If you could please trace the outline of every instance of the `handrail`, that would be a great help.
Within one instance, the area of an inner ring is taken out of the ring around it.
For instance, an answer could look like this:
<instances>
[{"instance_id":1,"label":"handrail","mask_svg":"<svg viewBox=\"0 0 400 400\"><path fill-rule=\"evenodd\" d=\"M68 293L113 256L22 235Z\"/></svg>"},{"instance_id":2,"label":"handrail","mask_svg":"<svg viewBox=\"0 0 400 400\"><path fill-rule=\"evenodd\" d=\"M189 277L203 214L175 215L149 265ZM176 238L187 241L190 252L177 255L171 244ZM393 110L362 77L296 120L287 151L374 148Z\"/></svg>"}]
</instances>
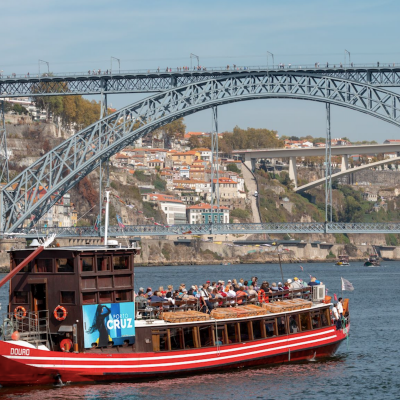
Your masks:
<instances>
[{"instance_id":1,"label":"handrail","mask_svg":"<svg viewBox=\"0 0 400 400\"><path fill-rule=\"evenodd\" d=\"M352 64L328 63L321 63L317 66L310 64L278 64L269 66L261 65L256 66L242 65L237 65L233 69L233 65L225 66L208 67L204 66L190 68L184 65L176 67L160 68L125 70L115 72L111 70L102 71L97 69L83 72L59 72L43 73L39 74L35 73L22 73L17 74L13 73L0 73L0 79L19 79L24 78L28 79L65 78L92 77L94 79L108 77L114 78L129 74L154 74L158 75L189 74L195 74L202 73L206 74L212 72L231 72L270 71L327 71L342 71L362 69L374 69L378 71L387 69L400 68L400 63L389 63L380 63Z\"/></svg>"}]
</instances>

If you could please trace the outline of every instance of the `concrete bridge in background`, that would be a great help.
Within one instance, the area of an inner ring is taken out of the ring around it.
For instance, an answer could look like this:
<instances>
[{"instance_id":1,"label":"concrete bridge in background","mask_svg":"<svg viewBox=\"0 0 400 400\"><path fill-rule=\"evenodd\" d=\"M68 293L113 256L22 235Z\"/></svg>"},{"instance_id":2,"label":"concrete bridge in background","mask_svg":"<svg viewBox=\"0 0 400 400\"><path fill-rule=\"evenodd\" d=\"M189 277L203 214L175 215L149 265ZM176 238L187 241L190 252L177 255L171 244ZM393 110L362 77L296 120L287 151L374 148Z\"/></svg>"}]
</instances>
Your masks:
<instances>
[{"instance_id":1,"label":"concrete bridge in background","mask_svg":"<svg viewBox=\"0 0 400 400\"><path fill-rule=\"evenodd\" d=\"M400 151L400 144L386 144L364 145L338 146L331 147L331 156L342 156L341 168L341 172L331 176L333 178L345 175L352 172L397 161L399 161ZM311 148L271 149L257 149L235 150L231 153L241 156L248 167L254 171L256 160L260 159L289 158L289 178L294 181L296 191L303 191L325 182L325 178L301 187L303 189L297 188L297 174L296 157L308 157L325 156L326 151L326 147L309 147ZM351 155L364 154L380 154L383 153L396 153L396 158L389 159L370 164L360 167L349 169L348 157Z\"/></svg>"}]
</instances>

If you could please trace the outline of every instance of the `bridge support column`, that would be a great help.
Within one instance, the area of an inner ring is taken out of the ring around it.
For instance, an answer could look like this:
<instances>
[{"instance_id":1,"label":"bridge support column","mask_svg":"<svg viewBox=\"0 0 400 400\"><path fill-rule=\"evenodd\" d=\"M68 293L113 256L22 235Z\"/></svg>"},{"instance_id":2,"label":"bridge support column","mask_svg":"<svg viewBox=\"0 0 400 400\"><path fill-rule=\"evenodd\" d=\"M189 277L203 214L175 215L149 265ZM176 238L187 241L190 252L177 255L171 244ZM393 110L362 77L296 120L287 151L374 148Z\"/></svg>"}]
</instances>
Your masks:
<instances>
[{"instance_id":1,"label":"bridge support column","mask_svg":"<svg viewBox=\"0 0 400 400\"><path fill-rule=\"evenodd\" d=\"M348 155L342 155L341 170L341 172L347 171L349 167L348 166Z\"/></svg>"},{"instance_id":2,"label":"bridge support column","mask_svg":"<svg viewBox=\"0 0 400 400\"><path fill-rule=\"evenodd\" d=\"M293 182L294 180L295 190L297 187L297 172L296 161L296 157L290 157L289 162L289 177Z\"/></svg>"},{"instance_id":3,"label":"bridge support column","mask_svg":"<svg viewBox=\"0 0 400 400\"><path fill-rule=\"evenodd\" d=\"M252 158L247 158L247 156L246 155L244 163L248 168L250 171L254 172L256 168L256 159Z\"/></svg>"},{"instance_id":4,"label":"bridge support column","mask_svg":"<svg viewBox=\"0 0 400 400\"><path fill-rule=\"evenodd\" d=\"M4 110L5 104L2 100L0 111L1 115L0 126L0 183L3 182L9 183L9 169L8 160L7 139L5 121L5 108Z\"/></svg>"}]
</instances>

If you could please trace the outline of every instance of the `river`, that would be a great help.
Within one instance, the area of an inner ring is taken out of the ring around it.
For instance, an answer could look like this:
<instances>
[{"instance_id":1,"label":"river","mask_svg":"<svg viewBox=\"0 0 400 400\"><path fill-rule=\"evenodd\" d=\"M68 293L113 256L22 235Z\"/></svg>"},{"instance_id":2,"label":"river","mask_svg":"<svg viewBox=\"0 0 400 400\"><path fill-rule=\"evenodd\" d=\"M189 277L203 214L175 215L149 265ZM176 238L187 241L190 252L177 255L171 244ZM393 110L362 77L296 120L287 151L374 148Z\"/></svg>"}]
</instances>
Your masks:
<instances>
[{"instance_id":1,"label":"river","mask_svg":"<svg viewBox=\"0 0 400 400\"><path fill-rule=\"evenodd\" d=\"M214 400L255 399L380 399L400 399L399 349L400 337L400 302L396 295L400 286L400 262L383 262L381 267L368 268L359 263L352 263L350 267L342 267L326 263L303 264L303 273L299 264L283 264L284 278L297 276L308 281L309 274L314 275L326 284L330 295L341 294L341 277L348 279L355 287L354 292L343 292L350 299L351 331L349 340L342 343L335 357L320 361L210 374L141 383L130 383L75 385L58 388L50 387L6 388L0 389L0 399L86 399L117 399L142 400L159 399L166 400L180 398L195 400L210 399ZM281 281L279 265L243 265L199 266L140 267L135 269L135 283L136 291L140 286L156 288L162 284L165 289L169 283L177 287L184 281L186 286L203 283L207 280L249 279L255 275L260 280ZM0 291L0 301L5 312L9 288L3 287Z\"/></svg>"}]
</instances>

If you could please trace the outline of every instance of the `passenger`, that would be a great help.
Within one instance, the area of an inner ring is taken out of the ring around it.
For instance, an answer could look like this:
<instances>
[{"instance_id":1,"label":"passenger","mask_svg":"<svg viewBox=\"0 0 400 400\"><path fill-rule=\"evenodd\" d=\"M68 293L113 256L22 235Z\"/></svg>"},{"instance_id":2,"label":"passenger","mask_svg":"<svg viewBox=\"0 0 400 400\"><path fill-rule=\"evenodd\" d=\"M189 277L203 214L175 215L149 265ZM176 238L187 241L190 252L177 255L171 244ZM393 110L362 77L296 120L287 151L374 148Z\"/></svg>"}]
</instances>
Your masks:
<instances>
[{"instance_id":1,"label":"passenger","mask_svg":"<svg viewBox=\"0 0 400 400\"><path fill-rule=\"evenodd\" d=\"M148 287L146 291L146 295L149 299L153 294L151 287Z\"/></svg>"},{"instance_id":2,"label":"passenger","mask_svg":"<svg viewBox=\"0 0 400 400\"><path fill-rule=\"evenodd\" d=\"M273 292L278 292L279 290L279 289L276 283L274 281L271 286L272 293Z\"/></svg>"},{"instance_id":3,"label":"passenger","mask_svg":"<svg viewBox=\"0 0 400 400\"><path fill-rule=\"evenodd\" d=\"M173 292L173 287L172 285L168 285L166 294L166 298L172 298Z\"/></svg>"},{"instance_id":4,"label":"passenger","mask_svg":"<svg viewBox=\"0 0 400 400\"><path fill-rule=\"evenodd\" d=\"M289 326L291 334L292 333L296 333L298 332L298 328L295 318L292 316L291 315L289 322Z\"/></svg>"},{"instance_id":5,"label":"passenger","mask_svg":"<svg viewBox=\"0 0 400 400\"><path fill-rule=\"evenodd\" d=\"M238 283L240 287L244 286L244 279L242 278L240 278L239 283Z\"/></svg>"},{"instance_id":6,"label":"passenger","mask_svg":"<svg viewBox=\"0 0 400 400\"><path fill-rule=\"evenodd\" d=\"M321 282L317 280L316 279L315 277L311 277L311 279L309 283L308 282L308 286L315 286L320 284Z\"/></svg>"},{"instance_id":7,"label":"passenger","mask_svg":"<svg viewBox=\"0 0 400 400\"><path fill-rule=\"evenodd\" d=\"M257 301L257 293L252 285L250 285L248 290L247 291L249 302L254 303Z\"/></svg>"},{"instance_id":8,"label":"passenger","mask_svg":"<svg viewBox=\"0 0 400 400\"><path fill-rule=\"evenodd\" d=\"M158 302L168 302L168 300L162 297L161 298L161 293L157 291L155 291L153 295L149 299L151 303Z\"/></svg>"},{"instance_id":9,"label":"passenger","mask_svg":"<svg viewBox=\"0 0 400 400\"><path fill-rule=\"evenodd\" d=\"M284 289L283 290L283 286L282 282L278 282L278 289L279 291L283 291Z\"/></svg>"},{"instance_id":10,"label":"passenger","mask_svg":"<svg viewBox=\"0 0 400 400\"><path fill-rule=\"evenodd\" d=\"M342 300L341 296L338 300L337 307L338 312L340 317L343 318L343 307Z\"/></svg>"},{"instance_id":11,"label":"passenger","mask_svg":"<svg viewBox=\"0 0 400 400\"><path fill-rule=\"evenodd\" d=\"M293 290L295 290L303 288L303 285L302 285L297 277L295 277L294 276L293 281L290 286L291 286L292 291Z\"/></svg>"},{"instance_id":12,"label":"passenger","mask_svg":"<svg viewBox=\"0 0 400 400\"><path fill-rule=\"evenodd\" d=\"M237 304L243 304L247 303L247 300L248 294L240 289L239 287L237 292L236 290Z\"/></svg>"},{"instance_id":13,"label":"passenger","mask_svg":"<svg viewBox=\"0 0 400 400\"><path fill-rule=\"evenodd\" d=\"M207 289L204 284L204 286L200 286L199 293L200 293L200 297L201 311L205 313L210 313L214 307L214 304L208 300L210 299Z\"/></svg>"},{"instance_id":14,"label":"passenger","mask_svg":"<svg viewBox=\"0 0 400 400\"><path fill-rule=\"evenodd\" d=\"M341 329L341 321L337 307L337 303L335 303L332 309L332 317L334 324L335 322L336 328L337 330Z\"/></svg>"},{"instance_id":15,"label":"passenger","mask_svg":"<svg viewBox=\"0 0 400 400\"><path fill-rule=\"evenodd\" d=\"M243 284L243 288L246 292L249 288L248 281L244 281Z\"/></svg>"},{"instance_id":16,"label":"passenger","mask_svg":"<svg viewBox=\"0 0 400 400\"><path fill-rule=\"evenodd\" d=\"M148 304L148 299L147 299L145 294L143 291L139 291L138 294L139 295L135 297L135 302L137 309L145 309Z\"/></svg>"},{"instance_id":17,"label":"passenger","mask_svg":"<svg viewBox=\"0 0 400 400\"><path fill-rule=\"evenodd\" d=\"M231 285L227 285L227 297L231 299L230 303L231 305L235 304L236 293L233 289Z\"/></svg>"}]
</instances>

